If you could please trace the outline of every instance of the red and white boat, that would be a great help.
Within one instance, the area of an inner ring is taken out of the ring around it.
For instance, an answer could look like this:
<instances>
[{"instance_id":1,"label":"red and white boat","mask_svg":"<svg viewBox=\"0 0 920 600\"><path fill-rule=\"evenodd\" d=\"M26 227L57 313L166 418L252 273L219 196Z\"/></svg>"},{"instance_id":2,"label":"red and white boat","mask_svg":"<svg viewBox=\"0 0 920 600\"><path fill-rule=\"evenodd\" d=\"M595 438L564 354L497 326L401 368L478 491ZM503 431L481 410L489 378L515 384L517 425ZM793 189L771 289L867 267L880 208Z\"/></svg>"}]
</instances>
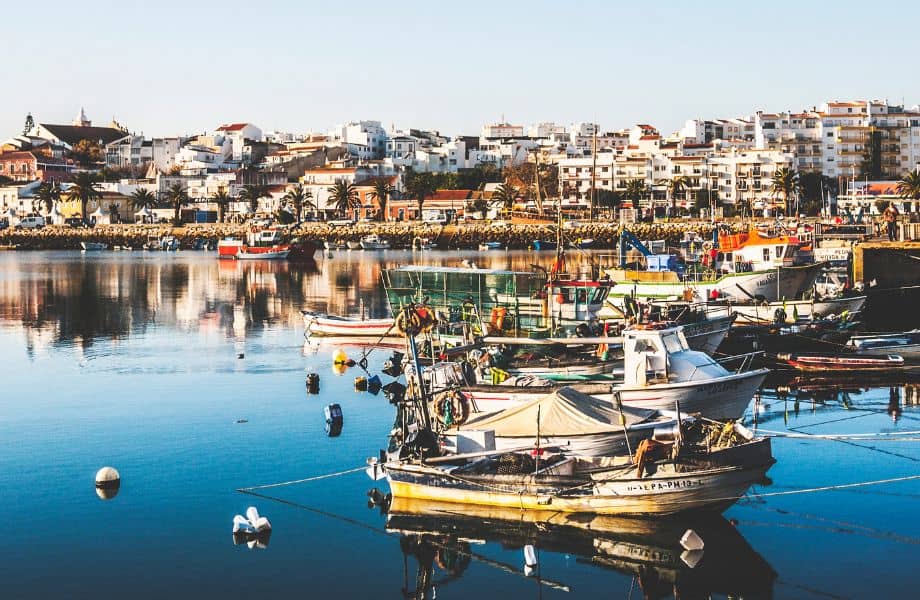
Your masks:
<instances>
[{"instance_id":1,"label":"red and white boat","mask_svg":"<svg viewBox=\"0 0 920 600\"><path fill-rule=\"evenodd\" d=\"M351 338L379 338L383 336L391 336L395 337L399 335L394 325L394 318L363 319L358 317L345 317L312 312L308 311L302 311L305 325L305 335L332 336L343 336Z\"/></svg>"},{"instance_id":2,"label":"red and white boat","mask_svg":"<svg viewBox=\"0 0 920 600\"><path fill-rule=\"evenodd\" d=\"M882 356L842 355L824 355L783 353L776 356L777 361L800 371L834 373L848 373L890 371L895 372L904 367L904 360L901 356L893 354Z\"/></svg>"},{"instance_id":3,"label":"red and white boat","mask_svg":"<svg viewBox=\"0 0 920 600\"><path fill-rule=\"evenodd\" d=\"M283 241L283 234L281 230L276 228L254 229L247 234L245 241L235 238L224 238L218 242L218 258L223 258L275 260L300 258L299 259L311 258L316 247L307 242L297 241L288 243Z\"/></svg>"}]
</instances>

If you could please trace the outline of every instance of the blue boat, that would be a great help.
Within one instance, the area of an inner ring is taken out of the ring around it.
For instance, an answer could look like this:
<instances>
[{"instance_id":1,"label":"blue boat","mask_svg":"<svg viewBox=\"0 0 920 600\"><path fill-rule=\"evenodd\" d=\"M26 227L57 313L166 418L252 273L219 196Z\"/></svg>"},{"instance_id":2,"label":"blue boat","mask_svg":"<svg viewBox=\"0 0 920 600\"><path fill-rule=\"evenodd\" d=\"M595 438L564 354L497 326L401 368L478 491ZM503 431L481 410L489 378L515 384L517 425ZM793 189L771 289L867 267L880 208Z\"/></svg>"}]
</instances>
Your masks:
<instances>
[{"instance_id":1,"label":"blue boat","mask_svg":"<svg viewBox=\"0 0 920 600\"><path fill-rule=\"evenodd\" d=\"M555 250L557 247L557 243L553 241L534 240L532 244L534 249L538 251L545 250Z\"/></svg>"}]
</instances>

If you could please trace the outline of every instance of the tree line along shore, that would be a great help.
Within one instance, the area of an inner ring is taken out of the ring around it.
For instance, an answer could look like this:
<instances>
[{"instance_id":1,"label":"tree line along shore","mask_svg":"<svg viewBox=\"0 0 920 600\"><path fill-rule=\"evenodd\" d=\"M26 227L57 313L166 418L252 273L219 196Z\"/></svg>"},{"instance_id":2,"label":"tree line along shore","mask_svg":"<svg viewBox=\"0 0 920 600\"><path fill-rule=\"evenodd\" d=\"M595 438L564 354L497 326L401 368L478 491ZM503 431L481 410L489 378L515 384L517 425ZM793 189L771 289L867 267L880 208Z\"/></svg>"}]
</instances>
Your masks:
<instances>
[{"instance_id":1,"label":"tree line along shore","mask_svg":"<svg viewBox=\"0 0 920 600\"><path fill-rule=\"evenodd\" d=\"M321 243L327 241L357 241L368 235L375 234L389 241L394 248L410 247L415 239L428 239L443 249L474 249L483 242L501 242L506 249L529 249L535 240L555 241L555 226L536 224L509 224L497 227L490 224L440 225L404 223L361 223L349 226L335 226L324 223L305 223L289 229L289 236ZM202 240L216 241L226 237L244 238L251 228L245 224L199 224L176 227L169 225L99 225L86 229L63 226L48 226L38 229L6 229L0 232L0 246L25 250L80 249L80 242L99 242L112 246L140 248L149 240L171 235L178 239L182 248L189 248ZM629 230L642 240L667 240L669 244L675 244L688 232L697 233L707 239L711 234L712 225L706 222L681 222L677 223L639 223L629 225ZM565 241L594 240L593 248L614 249L623 226L617 223L589 223L565 229Z\"/></svg>"}]
</instances>

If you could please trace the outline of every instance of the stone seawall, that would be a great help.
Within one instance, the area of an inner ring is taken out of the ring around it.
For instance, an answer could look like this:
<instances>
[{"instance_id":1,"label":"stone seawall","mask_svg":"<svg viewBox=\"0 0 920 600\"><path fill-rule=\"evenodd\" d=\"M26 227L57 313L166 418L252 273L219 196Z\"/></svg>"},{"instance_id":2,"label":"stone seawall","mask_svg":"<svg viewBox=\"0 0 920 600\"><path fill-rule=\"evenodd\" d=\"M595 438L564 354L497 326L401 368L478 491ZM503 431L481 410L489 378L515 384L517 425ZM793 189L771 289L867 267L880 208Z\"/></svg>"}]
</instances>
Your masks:
<instances>
[{"instance_id":1,"label":"stone seawall","mask_svg":"<svg viewBox=\"0 0 920 600\"><path fill-rule=\"evenodd\" d=\"M475 249L481 242L496 241L511 249L527 249L536 240L555 241L554 227L534 224L511 224L498 227L487 224L447 225L449 226L396 223L362 223L347 227L336 227L323 223L307 223L291 230L291 237L297 236L320 243L327 241L356 241L369 234L375 234L390 241L394 248L409 247L415 238L426 238L437 243L439 248ZM176 227L165 225L123 225L102 225L86 229L78 229L62 226L49 226L34 230L21 230L7 229L0 231L0 246L21 249L79 249L82 241L102 242L110 246L139 247L150 239L168 235L177 236L183 248L190 247L199 239L215 241L228 236L241 237L249 230L247 226L234 224L198 224ZM686 231L696 232L707 238L712 228L708 223L692 222L635 224L628 227L639 239L650 240L665 239L675 244ZM581 224L564 232L566 241L594 239L594 248L613 249L618 239L620 226L612 223Z\"/></svg>"}]
</instances>

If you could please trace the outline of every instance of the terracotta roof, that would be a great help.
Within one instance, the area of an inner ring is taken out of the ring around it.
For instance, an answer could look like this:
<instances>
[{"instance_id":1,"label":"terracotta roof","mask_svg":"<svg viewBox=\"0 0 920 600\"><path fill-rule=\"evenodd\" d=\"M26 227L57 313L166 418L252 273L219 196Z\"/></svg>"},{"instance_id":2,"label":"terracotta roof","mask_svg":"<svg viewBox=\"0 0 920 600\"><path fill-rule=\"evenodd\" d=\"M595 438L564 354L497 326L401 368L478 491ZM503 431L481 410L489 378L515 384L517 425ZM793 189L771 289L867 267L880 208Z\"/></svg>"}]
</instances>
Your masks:
<instances>
[{"instance_id":1,"label":"terracotta roof","mask_svg":"<svg viewBox=\"0 0 920 600\"><path fill-rule=\"evenodd\" d=\"M215 131L239 131L249 125L248 123L233 123L231 124L225 124L218 127Z\"/></svg>"},{"instance_id":2,"label":"terracotta roof","mask_svg":"<svg viewBox=\"0 0 920 600\"><path fill-rule=\"evenodd\" d=\"M655 140L660 138L660 136L656 135L644 135L640 137L640 140Z\"/></svg>"},{"instance_id":3,"label":"terracotta roof","mask_svg":"<svg viewBox=\"0 0 920 600\"><path fill-rule=\"evenodd\" d=\"M432 197L430 198L434 200L464 200L469 198L471 190L464 190L462 189L456 190L438 189Z\"/></svg>"}]
</instances>

